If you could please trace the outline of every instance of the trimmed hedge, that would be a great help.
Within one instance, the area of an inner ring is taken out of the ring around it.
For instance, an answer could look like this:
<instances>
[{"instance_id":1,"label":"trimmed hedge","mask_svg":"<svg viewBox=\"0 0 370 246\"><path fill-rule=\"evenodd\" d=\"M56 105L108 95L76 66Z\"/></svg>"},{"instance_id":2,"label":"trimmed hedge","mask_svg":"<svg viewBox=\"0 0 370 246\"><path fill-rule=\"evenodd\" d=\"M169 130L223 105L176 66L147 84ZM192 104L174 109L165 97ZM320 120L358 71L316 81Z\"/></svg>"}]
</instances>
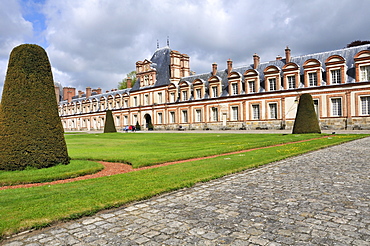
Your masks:
<instances>
[{"instance_id":1,"label":"trimmed hedge","mask_svg":"<svg viewBox=\"0 0 370 246\"><path fill-rule=\"evenodd\" d=\"M300 96L298 107L292 133L294 134L315 133L321 133L321 132L318 119L315 111L313 102L312 97L310 94L306 93Z\"/></svg>"},{"instance_id":2,"label":"trimmed hedge","mask_svg":"<svg viewBox=\"0 0 370 246\"><path fill-rule=\"evenodd\" d=\"M111 110L107 110L106 113L104 128L104 133L110 133L117 132L116 129L114 122L114 121L113 117L112 112Z\"/></svg>"},{"instance_id":3,"label":"trimmed hedge","mask_svg":"<svg viewBox=\"0 0 370 246\"><path fill-rule=\"evenodd\" d=\"M28 166L38 168L43 168L53 166L59 164L68 164L70 160L67 150L62 124L58 115L58 111L50 63L47 55L44 49L40 46L28 44L23 44L13 49L10 55L9 63L3 90L2 99L0 107L0 170L23 170Z\"/></svg>"}]
</instances>

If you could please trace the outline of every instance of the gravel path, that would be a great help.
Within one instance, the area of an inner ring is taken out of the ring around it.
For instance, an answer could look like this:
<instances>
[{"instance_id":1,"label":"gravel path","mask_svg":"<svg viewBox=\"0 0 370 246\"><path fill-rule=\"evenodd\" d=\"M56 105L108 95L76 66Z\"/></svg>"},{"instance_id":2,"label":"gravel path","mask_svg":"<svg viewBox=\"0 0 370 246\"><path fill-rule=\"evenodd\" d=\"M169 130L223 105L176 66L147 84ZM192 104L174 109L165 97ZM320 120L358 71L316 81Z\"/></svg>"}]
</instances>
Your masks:
<instances>
[{"instance_id":1,"label":"gravel path","mask_svg":"<svg viewBox=\"0 0 370 246\"><path fill-rule=\"evenodd\" d=\"M370 154L370 138L366 138L280 161L254 170L231 175L186 189L176 191L116 209L101 212L94 216L88 217L17 236L2 243L6 245L121 245L370 245L370 170L369 166Z\"/></svg>"}]
</instances>

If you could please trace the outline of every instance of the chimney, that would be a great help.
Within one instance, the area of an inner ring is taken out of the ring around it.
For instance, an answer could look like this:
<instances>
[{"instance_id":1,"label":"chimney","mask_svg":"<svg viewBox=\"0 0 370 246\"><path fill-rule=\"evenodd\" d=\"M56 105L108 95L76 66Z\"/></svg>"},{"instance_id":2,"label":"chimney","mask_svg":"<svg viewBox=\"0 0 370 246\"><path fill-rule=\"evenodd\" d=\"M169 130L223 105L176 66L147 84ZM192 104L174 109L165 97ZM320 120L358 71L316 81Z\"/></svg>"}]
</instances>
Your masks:
<instances>
[{"instance_id":1,"label":"chimney","mask_svg":"<svg viewBox=\"0 0 370 246\"><path fill-rule=\"evenodd\" d=\"M97 94L102 94L102 90L99 86L98 89L96 89Z\"/></svg>"},{"instance_id":2,"label":"chimney","mask_svg":"<svg viewBox=\"0 0 370 246\"><path fill-rule=\"evenodd\" d=\"M79 90L78 92L78 96L79 98L83 96L82 95L85 93L83 91Z\"/></svg>"},{"instance_id":3,"label":"chimney","mask_svg":"<svg viewBox=\"0 0 370 246\"><path fill-rule=\"evenodd\" d=\"M254 65L254 69L257 69L259 65L260 61L260 57L255 53L253 56Z\"/></svg>"},{"instance_id":4,"label":"chimney","mask_svg":"<svg viewBox=\"0 0 370 246\"><path fill-rule=\"evenodd\" d=\"M126 84L126 88L131 88L131 85L132 81L131 77L127 77Z\"/></svg>"},{"instance_id":5,"label":"chimney","mask_svg":"<svg viewBox=\"0 0 370 246\"><path fill-rule=\"evenodd\" d=\"M71 87L63 87L63 100L68 100L66 101L70 102L72 101L72 97L74 97L76 93L76 89Z\"/></svg>"},{"instance_id":6,"label":"chimney","mask_svg":"<svg viewBox=\"0 0 370 246\"><path fill-rule=\"evenodd\" d=\"M286 59L286 63L289 63L291 59L291 51L288 46L287 46L285 50Z\"/></svg>"},{"instance_id":7,"label":"chimney","mask_svg":"<svg viewBox=\"0 0 370 246\"><path fill-rule=\"evenodd\" d=\"M217 63L213 63L212 66L212 74L214 77L217 73Z\"/></svg>"},{"instance_id":8,"label":"chimney","mask_svg":"<svg viewBox=\"0 0 370 246\"><path fill-rule=\"evenodd\" d=\"M229 77L232 71L232 61L233 60L229 59L227 61L227 67L228 75Z\"/></svg>"},{"instance_id":9,"label":"chimney","mask_svg":"<svg viewBox=\"0 0 370 246\"><path fill-rule=\"evenodd\" d=\"M91 95L92 91L91 87L87 87L86 90L86 98L89 98Z\"/></svg>"},{"instance_id":10,"label":"chimney","mask_svg":"<svg viewBox=\"0 0 370 246\"><path fill-rule=\"evenodd\" d=\"M277 61L282 60L282 58L279 54L276 58Z\"/></svg>"},{"instance_id":11,"label":"chimney","mask_svg":"<svg viewBox=\"0 0 370 246\"><path fill-rule=\"evenodd\" d=\"M107 90L106 89L106 93L109 93L111 91Z\"/></svg>"}]
</instances>

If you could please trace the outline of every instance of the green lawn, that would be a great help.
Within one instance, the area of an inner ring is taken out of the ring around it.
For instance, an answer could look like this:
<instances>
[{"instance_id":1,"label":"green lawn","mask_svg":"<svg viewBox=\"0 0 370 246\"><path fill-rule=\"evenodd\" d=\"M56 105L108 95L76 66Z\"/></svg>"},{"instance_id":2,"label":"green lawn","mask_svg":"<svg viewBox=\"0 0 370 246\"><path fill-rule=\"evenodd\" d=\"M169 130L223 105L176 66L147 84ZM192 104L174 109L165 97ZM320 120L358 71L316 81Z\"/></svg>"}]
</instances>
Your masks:
<instances>
[{"instance_id":1,"label":"green lawn","mask_svg":"<svg viewBox=\"0 0 370 246\"><path fill-rule=\"evenodd\" d=\"M166 134L160 133L131 133L127 134L119 133L112 133L108 134L100 134L66 135L66 139L69 153L72 159L99 160L103 160L113 162L122 162L130 164L135 168L139 167L152 165L170 161L181 160L197 157L201 157L241 150L289 142L314 138L324 136L319 134L301 134L297 135L287 134L221 134L205 133L201 134L185 133L170 133Z\"/></svg>"},{"instance_id":2,"label":"green lawn","mask_svg":"<svg viewBox=\"0 0 370 246\"><path fill-rule=\"evenodd\" d=\"M84 175L96 173L104 168L102 164L95 162L83 160L71 160L71 163L68 165L59 165L43 169L28 169L20 171L0 171L0 186L5 186L21 184L34 183L46 182L51 181L72 178Z\"/></svg>"},{"instance_id":3,"label":"green lawn","mask_svg":"<svg viewBox=\"0 0 370 246\"><path fill-rule=\"evenodd\" d=\"M364 137L364 135L336 135L330 137L281 146L255 150L241 154L234 154L225 156L150 169L93 179L74 182L70 183L21 189L0 190L0 237L31 228L42 227L57 221L76 218L94 213L102 209L116 207L132 201L143 199L165 192L191 186L198 182L203 182L229 174L275 161L317 149ZM100 151L97 145L115 155L117 154L112 150L126 145L124 139L132 146L136 147L143 146L142 151L136 150L129 155L130 160L140 159L140 157L134 157L133 153L159 151L165 160L174 159L171 146L179 150L182 143L184 149L189 151L203 149L199 153L187 154L183 151L180 159L185 156L206 155L207 147L223 145L226 150L219 148L218 153L236 150L244 146L266 145L260 139L271 141L269 145L279 142L304 139L316 137L320 135L306 135L302 136L288 135L284 136L278 135L258 135L228 134L220 136L213 134L176 134L128 134L109 134L89 135L81 135L67 136L67 143L72 157L87 155L87 153L79 155L76 147L82 150L76 143L81 142L89 149L94 151L90 153L95 158L106 155L104 150ZM148 148L149 144L144 141L151 141L155 139L160 140L162 146L167 146L166 150L155 147ZM119 153L120 159L125 154Z\"/></svg>"}]
</instances>

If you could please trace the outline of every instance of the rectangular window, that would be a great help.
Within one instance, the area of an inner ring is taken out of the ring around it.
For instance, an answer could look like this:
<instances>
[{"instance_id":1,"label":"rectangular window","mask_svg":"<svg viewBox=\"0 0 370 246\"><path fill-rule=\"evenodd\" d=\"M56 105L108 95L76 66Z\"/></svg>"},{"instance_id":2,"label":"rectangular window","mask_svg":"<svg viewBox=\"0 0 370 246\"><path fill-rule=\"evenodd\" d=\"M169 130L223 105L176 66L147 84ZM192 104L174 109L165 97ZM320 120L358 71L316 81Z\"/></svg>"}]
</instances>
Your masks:
<instances>
[{"instance_id":1,"label":"rectangular window","mask_svg":"<svg viewBox=\"0 0 370 246\"><path fill-rule=\"evenodd\" d=\"M201 122L202 120L201 110L200 109L196 109L195 112L196 115L194 116L196 116L195 121L197 122Z\"/></svg>"},{"instance_id":2,"label":"rectangular window","mask_svg":"<svg viewBox=\"0 0 370 246\"><path fill-rule=\"evenodd\" d=\"M128 125L128 117L126 114L124 117L124 124L125 126Z\"/></svg>"},{"instance_id":3,"label":"rectangular window","mask_svg":"<svg viewBox=\"0 0 370 246\"><path fill-rule=\"evenodd\" d=\"M149 105L149 96L147 93L144 98L145 102L144 101L145 105Z\"/></svg>"},{"instance_id":4,"label":"rectangular window","mask_svg":"<svg viewBox=\"0 0 370 246\"><path fill-rule=\"evenodd\" d=\"M116 121L115 125L118 126L120 125L120 117L118 116L116 116Z\"/></svg>"},{"instance_id":5,"label":"rectangular window","mask_svg":"<svg viewBox=\"0 0 370 246\"><path fill-rule=\"evenodd\" d=\"M317 73L315 72L311 73L308 73L309 85L311 87L316 86L318 85L317 80Z\"/></svg>"},{"instance_id":6,"label":"rectangular window","mask_svg":"<svg viewBox=\"0 0 370 246\"><path fill-rule=\"evenodd\" d=\"M249 81L248 84L249 88L249 92L252 93L256 92L255 89L255 81Z\"/></svg>"},{"instance_id":7,"label":"rectangular window","mask_svg":"<svg viewBox=\"0 0 370 246\"><path fill-rule=\"evenodd\" d=\"M295 76L287 76L288 85L288 89L294 89L296 86L296 81Z\"/></svg>"},{"instance_id":8,"label":"rectangular window","mask_svg":"<svg viewBox=\"0 0 370 246\"><path fill-rule=\"evenodd\" d=\"M370 96L366 96L368 97L361 97L361 114L364 115L370 115Z\"/></svg>"},{"instance_id":9,"label":"rectangular window","mask_svg":"<svg viewBox=\"0 0 370 246\"><path fill-rule=\"evenodd\" d=\"M341 70L339 69L335 69L337 70L331 70L331 83L334 84L340 84L341 82Z\"/></svg>"},{"instance_id":10,"label":"rectangular window","mask_svg":"<svg viewBox=\"0 0 370 246\"><path fill-rule=\"evenodd\" d=\"M315 99L313 99L314 109L317 117L319 120L319 100Z\"/></svg>"},{"instance_id":11,"label":"rectangular window","mask_svg":"<svg viewBox=\"0 0 370 246\"><path fill-rule=\"evenodd\" d=\"M188 100L187 93L187 91L182 91L182 100L184 101Z\"/></svg>"},{"instance_id":12,"label":"rectangular window","mask_svg":"<svg viewBox=\"0 0 370 246\"><path fill-rule=\"evenodd\" d=\"M196 89L196 97L197 99L201 99L202 98L201 93L201 89L197 88L199 89Z\"/></svg>"},{"instance_id":13,"label":"rectangular window","mask_svg":"<svg viewBox=\"0 0 370 246\"><path fill-rule=\"evenodd\" d=\"M212 120L214 121L218 121L218 108L214 107L211 108L212 112Z\"/></svg>"},{"instance_id":14,"label":"rectangular window","mask_svg":"<svg viewBox=\"0 0 370 246\"><path fill-rule=\"evenodd\" d=\"M275 91L276 89L276 78L270 78L272 79L268 79L269 83L269 90L271 91Z\"/></svg>"},{"instance_id":15,"label":"rectangular window","mask_svg":"<svg viewBox=\"0 0 370 246\"><path fill-rule=\"evenodd\" d=\"M128 99L124 100L124 107L127 108L128 106L128 100L126 100Z\"/></svg>"},{"instance_id":16,"label":"rectangular window","mask_svg":"<svg viewBox=\"0 0 370 246\"><path fill-rule=\"evenodd\" d=\"M212 89L212 97L217 97L218 95L218 90L217 86L213 86Z\"/></svg>"},{"instance_id":17,"label":"rectangular window","mask_svg":"<svg viewBox=\"0 0 370 246\"><path fill-rule=\"evenodd\" d=\"M138 122L137 119L137 115L133 115L133 124L136 124Z\"/></svg>"},{"instance_id":18,"label":"rectangular window","mask_svg":"<svg viewBox=\"0 0 370 246\"><path fill-rule=\"evenodd\" d=\"M237 106L234 106L231 108L232 110L231 109L232 113L232 119L233 121L237 121L238 119L238 107Z\"/></svg>"},{"instance_id":19,"label":"rectangular window","mask_svg":"<svg viewBox=\"0 0 370 246\"><path fill-rule=\"evenodd\" d=\"M175 94L176 93L172 92L170 94L170 102L175 102Z\"/></svg>"},{"instance_id":20,"label":"rectangular window","mask_svg":"<svg viewBox=\"0 0 370 246\"><path fill-rule=\"evenodd\" d=\"M188 111L187 110L183 110L182 113L182 121L183 123L187 123L188 121Z\"/></svg>"},{"instance_id":21,"label":"rectangular window","mask_svg":"<svg viewBox=\"0 0 370 246\"><path fill-rule=\"evenodd\" d=\"M332 116L342 116L342 105L341 98L333 98L331 99L332 105Z\"/></svg>"},{"instance_id":22,"label":"rectangular window","mask_svg":"<svg viewBox=\"0 0 370 246\"><path fill-rule=\"evenodd\" d=\"M162 103L163 101L163 97L161 92L159 92L158 95L158 103Z\"/></svg>"},{"instance_id":23,"label":"rectangular window","mask_svg":"<svg viewBox=\"0 0 370 246\"><path fill-rule=\"evenodd\" d=\"M232 95L237 95L238 93L238 84L237 83L233 83L232 86Z\"/></svg>"},{"instance_id":24,"label":"rectangular window","mask_svg":"<svg viewBox=\"0 0 370 246\"><path fill-rule=\"evenodd\" d=\"M259 120L260 118L260 105L258 104L254 105L252 105L253 117L254 120Z\"/></svg>"},{"instance_id":25,"label":"rectangular window","mask_svg":"<svg viewBox=\"0 0 370 246\"><path fill-rule=\"evenodd\" d=\"M369 81L370 79L370 66L361 66L360 69L360 81Z\"/></svg>"},{"instance_id":26,"label":"rectangular window","mask_svg":"<svg viewBox=\"0 0 370 246\"><path fill-rule=\"evenodd\" d=\"M163 117L162 113L158 113L158 124L162 124L163 122Z\"/></svg>"},{"instance_id":27,"label":"rectangular window","mask_svg":"<svg viewBox=\"0 0 370 246\"><path fill-rule=\"evenodd\" d=\"M134 102L135 103L133 103L135 107L138 106L138 101L136 96L133 98Z\"/></svg>"},{"instance_id":28,"label":"rectangular window","mask_svg":"<svg viewBox=\"0 0 370 246\"><path fill-rule=\"evenodd\" d=\"M170 123L175 123L175 112L171 111L170 114Z\"/></svg>"},{"instance_id":29,"label":"rectangular window","mask_svg":"<svg viewBox=\"0 0 370 246\"><path fill-rule=\"evenodd\" d=\"M269 103L270 118L271 119L277 119L277 104L275 103L271 103L270 105Z\"/></svg>"}]
</instances>

